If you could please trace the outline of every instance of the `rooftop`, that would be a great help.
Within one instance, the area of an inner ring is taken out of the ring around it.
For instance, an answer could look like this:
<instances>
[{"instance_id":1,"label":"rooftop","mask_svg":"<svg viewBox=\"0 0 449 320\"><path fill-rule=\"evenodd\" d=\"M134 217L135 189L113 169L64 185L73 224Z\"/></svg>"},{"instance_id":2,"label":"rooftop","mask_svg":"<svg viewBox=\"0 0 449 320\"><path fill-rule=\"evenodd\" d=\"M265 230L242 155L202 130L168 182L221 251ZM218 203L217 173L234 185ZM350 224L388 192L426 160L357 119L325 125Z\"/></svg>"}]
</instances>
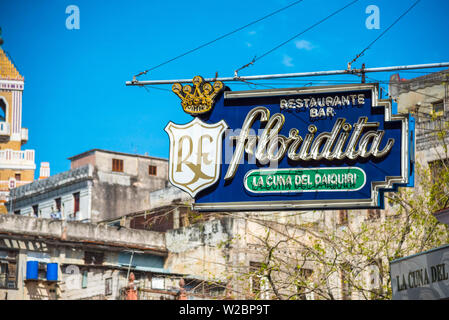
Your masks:
<instances>
[{"instance_id":1,"label":"rooftop","mask_svg":"<svg viewBox=\"0 0 449 320\"><path fill-rule=\"evenodd\" d=\"M34 182L15 188L10 190L10 198L13 199L24 197L29 195L33 195L37 193L45 193L52 189L59 188L65 185L72 184L76 182L83 181L87 179L93 179L93 167L90 165L86 165L81 167L54 175L44 179L34 181Z\"/></svg>"},{"instance_id":2,"label":"rooftop","mask_svg":"<svg viewBox=\"0 0 449 320\"><path fill-rule=\"evenodd\" d=\"M22 81L25 79L20 74L14 65L11 61L6 52L0 47L0 80L18 80Z\"/></svg>"},{"instance_id":3,"label":"rooftop","mask_svg":"<svg viewBox=\"0 0 449 320\"><path fill-rule=\"evenodd\" d=\"M142 158L160 160L164 161L168 161L168 159L164 158L143 155L126 153L107 150L95 148L73 156L67 159L71 161L76 160L85 157L92 154L96 152L100 152L118 155L133 157L138 157Z\"/></svg>"},{"instance_id":4,"label":"rooftop","mask_svg":"<svg viewBox=\"0 0 449 320\"><path fill-rule=\"evenodd\" d=\"M37 239L45 239L49 241L55 241L68 244L77 245L105 246L110 248L138 250L158 255L165 256L167 253L164 234L159 232L143 230L139 230L113 227L88 223L64 221L63 220L47 219L9 214L0 215L0 236L6 235L14 237Z\"/></svg>"},{"instance_id":5,"label":"rooftop","mask_svg":"<svg viewBox=\"0 0 449 320\"><path fill-rule=\"evenodd\" d=\"M422 88L429 87L436 85L440 85L444 82L449 80L449 69L431 73L421 76L410 79L405 80L401 80L398 84L399 94L417 90Z\"/></svg>"}]
</instances>

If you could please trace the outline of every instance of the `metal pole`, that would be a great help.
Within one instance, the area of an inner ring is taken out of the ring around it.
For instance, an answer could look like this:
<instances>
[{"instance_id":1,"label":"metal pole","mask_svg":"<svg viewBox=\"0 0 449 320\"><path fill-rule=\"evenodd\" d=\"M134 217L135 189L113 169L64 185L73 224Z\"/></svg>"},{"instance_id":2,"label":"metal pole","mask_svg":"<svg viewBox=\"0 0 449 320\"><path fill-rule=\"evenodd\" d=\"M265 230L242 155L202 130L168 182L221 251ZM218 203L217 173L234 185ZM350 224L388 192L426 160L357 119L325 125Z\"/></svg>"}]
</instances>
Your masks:
<instances>
[{"instance_id":1,"label":"metal pole","mask_svg":"<svg viewBox=\"0 0 449 320\"><path fill-rule=\"evenodd\" d=\"M129 264L128 268L127 273L126 281L128 281L130 270L132 263L134 252L134 250L133 250L131 255Z\"/></svg>"},{"instance_id":2,"label":"metal pole","mask_svg":"<svg viewBox=\"0 0 449 320\"><path fill-rule=\"evenodd\" d=\"M245 76L240 76L216 78L208 78L204 80L207 82L220 81L225 82L247 80L260 80L284 78L309 77L318 76L337 75L350 74L354 75L362 73L377 72L384 72L404 70L419 69L432 68L449 67L449 62L443 62L439 63L411 65L397 66L383 67L371 68L353 69L339 70L296 73L280 74L263 75ZM154 85L180 83L191 83L192 79L157 80L149 80L139 81L134 78L132 81L127 81L126 86L137 86Z\"/></svg>"}]
</instances>

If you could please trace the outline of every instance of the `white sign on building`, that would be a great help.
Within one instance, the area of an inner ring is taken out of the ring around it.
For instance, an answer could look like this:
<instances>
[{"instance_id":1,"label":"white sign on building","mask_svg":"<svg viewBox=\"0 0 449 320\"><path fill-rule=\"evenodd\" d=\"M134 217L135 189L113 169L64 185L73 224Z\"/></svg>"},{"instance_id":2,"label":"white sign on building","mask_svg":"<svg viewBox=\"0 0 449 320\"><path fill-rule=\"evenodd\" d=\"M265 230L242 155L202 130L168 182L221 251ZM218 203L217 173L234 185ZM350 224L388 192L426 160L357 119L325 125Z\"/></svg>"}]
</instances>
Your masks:
<instances>
[{"instance_id":1,"label":"white sign on building","mask_svg":"<svg viewBox=\"0 0 449 320\"><path fill-rule=\"evenodd\" d=\"M449 244L441 247L390 262L390 271L392 290L392 300L436 300L449 298Z\"/></svg>"}]
</instances>

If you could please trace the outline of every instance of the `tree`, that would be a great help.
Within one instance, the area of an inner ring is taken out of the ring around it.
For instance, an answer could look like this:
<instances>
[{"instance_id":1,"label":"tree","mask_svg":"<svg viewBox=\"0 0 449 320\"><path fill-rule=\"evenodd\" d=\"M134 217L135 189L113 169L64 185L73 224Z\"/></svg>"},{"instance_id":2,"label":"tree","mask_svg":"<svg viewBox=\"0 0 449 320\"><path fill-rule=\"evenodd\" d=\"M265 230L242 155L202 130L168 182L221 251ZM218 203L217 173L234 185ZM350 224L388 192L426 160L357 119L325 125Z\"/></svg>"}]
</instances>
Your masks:
<instances>
[{"instance_id":1,"label":"tree","mask_svg":"<svg viewBox=\"0 0 449 320\"><path fill-rule=\"evenodd\" d=\"M389 272L389 263L393 260L437 247L449 242L449 227L437 221L433 214L437 210L447 207L449 203L449 157L447 144L448 124L446 120L433 117L434 129L429 134L432 139L424 153L418 154L415 169L415 188L399 188L398 192L385 194L387 206L382 212L372 211L352 210L348 212L349 219L337 223L339 212L314 212L320 219L308 222L301 218L311 213L300 212L294 213L273 213L269 216L253 213L246 215L227 213L237 219L245 219L247 226L244 236L246 245L234 246L257 262L246 268L242 265L235 268L231 276L238 285L233 285L246 292L246 297L257 299L264 298L287 299L391 299L392 293ZM423 160L425 153L429 152L430 147L439 158L428 165ZM260 279L257 286L254 279ZM252 249L250 244L258 250Z\"/></svg>"}]
</instances>

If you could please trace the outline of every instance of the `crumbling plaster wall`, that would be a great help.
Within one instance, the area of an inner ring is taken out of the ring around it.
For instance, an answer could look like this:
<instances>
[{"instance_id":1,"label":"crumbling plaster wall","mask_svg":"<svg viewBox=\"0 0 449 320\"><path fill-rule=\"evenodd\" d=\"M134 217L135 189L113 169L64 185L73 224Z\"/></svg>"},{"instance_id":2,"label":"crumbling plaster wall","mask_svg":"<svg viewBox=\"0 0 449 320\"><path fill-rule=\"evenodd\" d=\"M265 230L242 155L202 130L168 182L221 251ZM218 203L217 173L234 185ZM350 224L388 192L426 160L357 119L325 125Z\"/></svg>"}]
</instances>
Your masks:
<instances>
[{"instance_id":1,"label":"crumbling plaster wall","mask_svg":"<svg viewBox=\"0 0 449 320\"><path fill-rule=\"evenodd\" d=\"M150 192L167 187L167 161L163 160L121 156L102 153L97 152L96 157L97 164L94 171L94 183L92 193L92 221L94 222L116 218L128 214L148 209L151 205L151 199ZM112 172L112 158L120 159L124 161L123 168L124 172ZM149 175L148 168L149 164L157 166L157 176Z\"/></svg>"},{"instance_id":2,"label":"crumbling plaster wall","mask_svg":"<svg viewBox=\"0 0 449 320\"><path fill-rule=\"evenodd\" d=\"M398 112L403 113L408 113L411 108L418 107L418 110L423 113L430 113L432 110L432 104L440 100L444 99L444 88L441 84L431 86L421 87L420 87L419 83L415 84L416 88L412 89L415 91L411 91L405 92L400 94L398 98Z\"/></svg>"},{"instance_id":3,"label":"crumbling plaster wall","mask_svg":"<svg viewBox=\"0 0 449 320\"><path fill-rule=\"evenodd\" d=\"M135 246L144 249L154 249L165 253L165 239L162 233L150 231L125 229L117 230L117 228L104 225L99 225L77 222L67 222L59 220L43 219L38 219L31 217L12 215L2 215L0 218L0 234L4 233L19 234L25 236L38 236L48 238L60 239L66 241L77 241L82 243L97 242L128 246Z\"/></svg>"},{"instance_id":4,"label":"crumbling plaster wall","mask_svg":"<svg viewBox=\"0 0 449 320\"><path fill-rule=\"evenodd\" d=\"M228 252L229 248L229 242L233 237L233 220L229 218L223 218L221 219L215 219L200 223L187 227L170 230L166 232L166 245L169 253L165 263L165 268L174 273L189 274L204 279L224 279L226 276L226 271L230 264Z\"/></svg>"},{"instance_id":5,"label":"crumbling plaster wall","mask_svg":"<svg viewBox=\"0 0 449 320\"><path fill-rule=\"evenodd\" d=\"M58 299L82 299L97 295L101 298L105 293L105 280L111 278L112 294L105 298L112 299L119 297L119 289L127 284L126 271L120 263L119 256L122 252L128 252L132 250L145 251L147 259L152 261L153 256L165 256L166 252L164 235L157 232L110 227L77 222L70 222L13 215L5 215L0 217L0 250L12 250L18 252L17 263L17 289L0 289L0 299L16 300L29 299L55 299L58 295ZM58 279L63 281L57 284L40 281L25 282L27 263L30 259L44 263L54 262L59 264ZM101 266L86 265L84 251L104 252L104 260ZM87 270L87 286L83 289L82 284L83 273ZM162 268L155 266L159 271L163 272ZM122 268L122 272L118 272L118 268ZM146 276L151 278L148 271Z\"/></svg>"}]
</instances>

